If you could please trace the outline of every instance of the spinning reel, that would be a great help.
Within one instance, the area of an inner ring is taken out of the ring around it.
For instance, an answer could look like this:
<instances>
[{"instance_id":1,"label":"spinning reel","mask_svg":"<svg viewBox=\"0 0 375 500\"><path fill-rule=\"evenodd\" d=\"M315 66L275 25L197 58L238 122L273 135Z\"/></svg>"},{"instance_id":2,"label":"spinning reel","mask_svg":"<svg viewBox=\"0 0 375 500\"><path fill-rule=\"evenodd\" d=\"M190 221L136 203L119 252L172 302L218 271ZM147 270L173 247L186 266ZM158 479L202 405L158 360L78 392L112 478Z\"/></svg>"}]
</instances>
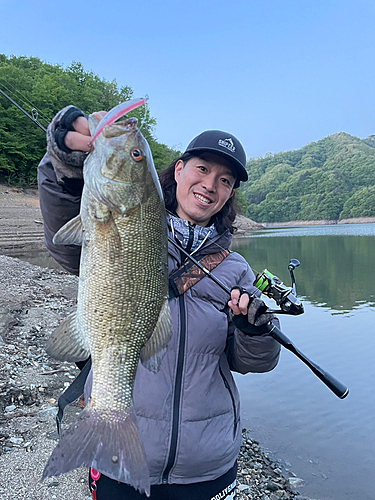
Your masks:
<instances>
[{"instance_id":1,"label":"spinning reel","mask_svg":"<svg viewBox=\"0 0 375 500\"><path fill-rule=\"evenodd\" d=\"M257 275L254 281L253 285L257 288L264 294L274 300L281 309L268 311L274 313L279 314L300 315L305 311L302 303L296 296L296 284L293 270L301 264L297 259L291 259L288 268L291 276L292 286L288 287L276 276L274 275L266 269Z\"/></svg>"}]
</instances>

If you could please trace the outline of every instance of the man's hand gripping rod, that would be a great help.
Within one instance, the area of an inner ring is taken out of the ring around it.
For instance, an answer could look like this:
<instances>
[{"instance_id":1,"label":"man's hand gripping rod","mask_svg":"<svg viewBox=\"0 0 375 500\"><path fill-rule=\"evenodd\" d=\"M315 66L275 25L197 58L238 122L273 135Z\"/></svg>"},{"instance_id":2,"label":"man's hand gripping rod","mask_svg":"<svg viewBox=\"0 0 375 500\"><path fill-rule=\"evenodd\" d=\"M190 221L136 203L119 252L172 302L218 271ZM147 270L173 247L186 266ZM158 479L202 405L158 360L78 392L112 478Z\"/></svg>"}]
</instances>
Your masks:
<instances>
[{"instance_id":1,"label":"man's hand gripping rod","mask_svg":"<svg viewBox=\"0 0 375 500\"><path fill-rule=\"evenodd\" d=\"M269 322L269 330L268 334L271 336L283 346L294 354L309 367L316 376L337 396L341 399L343 399L349 394L349 389L329 373L324 370L315 363L307 358L293 343L282 331L273 324ZM192 262L200 269L223 290L230 296L232 291L227 287L207 269L201 264L176 242L172 238L168 237L169 242L175 246L179 250ZM262 271L261 278L264 274L268 278L277 278L267 271ZM290 314L299 314L304 311L302 305L297 303L296 306L300 308L299 311ZM293 294L289 292L287 304L291 298L295 298ZM291 263L295 267L297 262L292 259L289 268L290 272ZM272 311L281 313L279 312L287 313L285 309L280 311ZM295 291L294 281L292 291ZM256 281L259 281L259 276L257 276ZM294 306L293 301L291 306ZM278 305L281 304L277 301Z\"/></svg>"}]
</instances>

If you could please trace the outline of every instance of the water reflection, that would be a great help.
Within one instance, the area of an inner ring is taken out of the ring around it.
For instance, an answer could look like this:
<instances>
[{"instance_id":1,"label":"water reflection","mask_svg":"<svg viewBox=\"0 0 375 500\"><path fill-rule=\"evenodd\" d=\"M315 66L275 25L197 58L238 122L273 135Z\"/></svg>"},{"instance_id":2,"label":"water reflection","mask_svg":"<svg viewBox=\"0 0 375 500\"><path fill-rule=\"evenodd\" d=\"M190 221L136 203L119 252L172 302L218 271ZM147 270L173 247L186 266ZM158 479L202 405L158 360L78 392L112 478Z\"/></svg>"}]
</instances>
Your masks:
<instances>
[{"instance_id":1,"label":"water reflection","mask_svg":"<svg viewBox=\"0 0 375 500\"><path fill-rule=\"evenodd\" d=\"M289 273L287 268L290 258L296 258L301 262L301 266L296 270L297 290L298 294L305 297L315 305L328 307L332 309L333 314L350 311L364 305L375 306L375 284L372 271L375 228L374 224L334 226L324 226L304 228L292 228L277 230L256 232L252 237L235 239L231 248L242 254L257 273L266 268L289 285L290 281Z\"/></svg>"},{"instance_id":2,"label":"water reflection","mask_svg":"<svg viewBox=\"0 0 375 500\"><path fill-rule=\"evenodd\" d=\"M342 401L337 398L290 352L283 348L279 364L274 371L263 374L235 375L241 394L243 425L251 430L254 436L280 458L291 463L293 471L307 482L301 492L309 497L323 499L374 500L373 482L375 429L374 422L375 402L372 382L375 376L375 366L373 362L374 342L373 328L374 318L375 287L373 277L373 253L375 230L374 223L357 226L322 226L310 228L294 228L256 232L252 238L235 239L231 248L240 252L257 272L266 267L289 285L290 279L287 268L290 258L297 258L302 264L295 270L298 294L304 296L305 314L297 317L285 316L280 317L282 329L307 356L349 387L349 396Z\"/></svg>"},{"instance_id":3,"label":"water reflection","mask_svg":"<svg viewBox=\"0 0 375 500\"><path fill-rule=\"evenodd\" d=\"M251 237L234 239L231 248L241 253L250 264L254 271L259 272L266 268L283 280L285 284L290 285L290 276L287 268L290 258L297 258L302 264L295 271L298 295L307 298L313 305L331 308L331 314L346 313L351 310L369 306L375 307L375 284L372 273L375 238L375 224L349 224L347 225L319 226L273 229L255 232ZM12 255L35 265L57 269L62 269L44 249L39 251Z\"/></svg>"}]
</instances>

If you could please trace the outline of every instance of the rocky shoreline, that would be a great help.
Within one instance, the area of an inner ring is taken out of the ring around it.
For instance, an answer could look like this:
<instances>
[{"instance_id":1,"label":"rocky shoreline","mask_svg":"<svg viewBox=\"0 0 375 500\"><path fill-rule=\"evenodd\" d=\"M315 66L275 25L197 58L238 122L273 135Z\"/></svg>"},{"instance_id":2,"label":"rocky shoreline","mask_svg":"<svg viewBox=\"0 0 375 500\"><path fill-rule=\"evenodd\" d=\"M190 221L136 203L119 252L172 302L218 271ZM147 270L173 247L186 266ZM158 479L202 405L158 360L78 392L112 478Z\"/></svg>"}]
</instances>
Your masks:
<instances>
[{"instance_id":1,"label":"rocky shoreline","mask_svg":"<svg viewBox=\"0 0 375 500\"><path fill-rule=\"evenodd\" d=\"M78 279L63 271L43 268L6 256L0 256L0 454L0 496L1 500L32 499L44 500L56 498L61 499L89 500L90 496L87 484L87 469L81 468L61 476L39 483L43 468L57 441L55 422L57 400L62 391L78 373L75 365L57 362L46 355L44 347L50 333L74 306ZM244 430L238 470L238 499L243 500L279 500L303 499L296 490L303 482L281 464L271 460L258 443ZM81 409L76 401L64 414L65 427L74 420Z\"/></svg>"},{"instance_id":2,"label":"rocky shoreline","mask_svg":"<svg viewBox=\"0 0 375 500\"><path fill-rule=\"evenodd\" d=\"M37 190L25 190L0 186L0 255L0 292L0 499L5 500L25 499L38 500L63 499L87 500L91 498L87 484L87 469L81 468L59 477L40 482L43 469L57 441L55 418L58 396L77 374L75 365L57 362L46 355L44 347L50 333L75 305L78 279L62 270L36 266L13 257L28 252L44 250L42 225ZM238 464L238 500L277 500L306 499L296 491L304 484L285 465L273 461L244 428L242 446ZM77 402L69 407L64 416L65 426L69 425L81 410ZM241 220L241 231L260 229L247 220Z\"/></svg>"},{"instance_id":3,"label":"rocky shoreline","mask_svg":"<svg viewBox=\"0 0 375 500\"><path fill-rule=\"evenodd\" d=\"M75 377L77 371L73 364L58 363L47 357L44 348L46 338L74 305L77 287L77 278L64 272L41 268L11 257L0 256L0 496L1 500L30 499L73 498L77 500L85 500L89 498L87 487L87 470L76 470L53 481L39 482L46 460L55 446L56 431L54 420L57 399L66 385ZM78 406L71 405L67 420L71 420L71 414L80 410Z\"/></svg>"},{"instance_id":4,"label":"rocky shoreline","mask_svg":"<svg viewBox=\"0 0 375 500\"><path fill-rule=\"evenodd\" d=\"M260 444L250 436L249 430L243 429L242 436L243 440L238 461L237 486L237 496L238 500L293 500L313 500L301 495L297 489L304 485L304 480L298 477L284 465L271 460L268 454L262 449Z\"/></svg>"},{"instance_id":5,"label":"rocky shoreline","mask_svg":"<svg viewBox=\"0 0 375 500\"><path fill-rule=\"evenodd\" d=\"M263 229L275 228L290 227L297 227L319 225L331 225L354 224L358 224L375 223L375 217L362 217L360 218L343 219L323 220L313 220L303 221L299 220L295 221L279 222L273 222L263 223Z\"/></svg>"}]
</instances>

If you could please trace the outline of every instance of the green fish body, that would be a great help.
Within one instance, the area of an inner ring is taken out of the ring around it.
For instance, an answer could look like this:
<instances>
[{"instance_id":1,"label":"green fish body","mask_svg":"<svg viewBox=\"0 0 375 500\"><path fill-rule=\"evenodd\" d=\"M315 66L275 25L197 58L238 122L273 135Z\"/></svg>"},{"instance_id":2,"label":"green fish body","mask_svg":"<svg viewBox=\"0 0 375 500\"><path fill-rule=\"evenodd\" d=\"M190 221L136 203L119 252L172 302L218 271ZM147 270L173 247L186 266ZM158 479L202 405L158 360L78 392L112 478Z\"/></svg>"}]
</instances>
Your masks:
<instances>
[{"instance_id":1,"label":"green fish body","mask_svg":"<svg viewBox=\"0 0 375 500\"><path fill-rule=\"evenodd\" d=\"M139 360L153 372L157 371L172 332L168 300L167 229L163 196L148 144L138 129L136 118L105 127L84 165L84 184L80 214L58 231L53 242L59 244L82 244L77 310L53 332L46 351L55 358L74 362L92 357L92 383L91 394L76 423L68 429L53 452L44 470L43 477L56 476L83 465L94 468L114 479L127 483L149 495L150 488L148 471L132 408L133 387ZM94 116L90 116L90 130L94 130L96 124Z\"/></svg>"}]
</instances>

